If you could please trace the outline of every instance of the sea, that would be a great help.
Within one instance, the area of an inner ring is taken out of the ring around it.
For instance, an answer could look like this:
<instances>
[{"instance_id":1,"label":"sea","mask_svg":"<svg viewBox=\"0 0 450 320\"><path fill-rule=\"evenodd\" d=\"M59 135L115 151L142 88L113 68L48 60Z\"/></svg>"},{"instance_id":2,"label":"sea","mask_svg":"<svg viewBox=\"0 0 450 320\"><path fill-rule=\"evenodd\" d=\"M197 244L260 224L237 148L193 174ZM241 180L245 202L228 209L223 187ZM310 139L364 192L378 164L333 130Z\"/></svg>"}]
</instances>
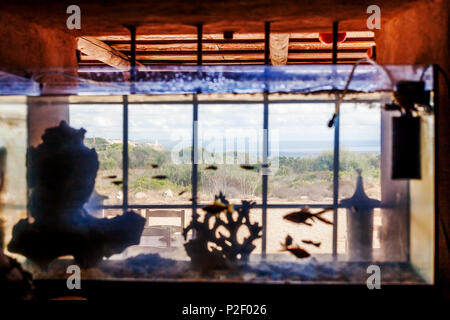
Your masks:
<instances>
[{"instance_id":1,"label":"sea","mask_svg":"<svg viewBox=\"0 0 450 320\"><path fill-rule=\"evenodd\" d=\"M278 153L279 156L292 157L304 157L315 156L323 152L332 151L334 147L333 141L297 141L281 140L278 145L269 143L270 156ZM357 153L364 153L379 154L381 146L380 140L340 140L340 148L349 151ZM169 140L159 140L158 143L162 145L164 149L171 150L177 143ZM248 151L252 155L261 154L261 149L256 149L251 147ZM227 148L227 152L232 152L233 148ZM245 150L238 150L238 152L244 152ZM209 151L213 152L213 150L209 150Z\"/></svg>"}]
</instances>

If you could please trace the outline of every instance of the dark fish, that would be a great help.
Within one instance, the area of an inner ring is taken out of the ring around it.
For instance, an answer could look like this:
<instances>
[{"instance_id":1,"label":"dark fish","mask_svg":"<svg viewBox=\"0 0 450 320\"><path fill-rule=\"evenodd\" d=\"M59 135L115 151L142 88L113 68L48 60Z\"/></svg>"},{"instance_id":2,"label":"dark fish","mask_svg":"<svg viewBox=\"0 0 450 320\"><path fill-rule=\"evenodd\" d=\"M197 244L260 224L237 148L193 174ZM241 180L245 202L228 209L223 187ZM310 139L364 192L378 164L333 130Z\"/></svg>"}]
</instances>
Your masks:
<instances>
[{"instance_id":1,"label":"dark fish","mask_svg":"<svg viewBox=\"0 0 450 320\"><path fill-rule=\"evenodd\" d=\"M309 252L301 248L297 245L293 246L290 246L293 244L293 240L291 236L289 235L287 235L285 239L285 243L281 243L282 249L281 251L285 251L289 252L294 255L298 258L305 258L310 256Z\"/></svg>"},{"instance_id":2,"label":"dark fish","mask_svg":"<svg viewBox=\"0 0 450 320\"><path fill-rule=\"evenodd\" d=\"M218 167L214 165L211 165L207 167L206 166L205 170L217 170L218 168Z\"/></svg>"},{"instance_id":3,"label":"dark fish","mask_svg":"<svg viewBox=\"0 0 450 320\"><path fill-rule=\"evenodd\" d=\"M102 178L109 179L113 179L117 178L117 175L107 175L109 176L105 176Z\"/></svg>"},{"instance_id":4,"label":"dark fish","mask_svg":"<svg viewBox=\"0 0 450 320\"><path fill-rule=\"evenodd\" d=\"M150 166L154 169L159 168L159 165L157 164L150 164Z\"/></svg>"},{"instance_id":5,"label":"dark fish","mask_svg":"<svg viewBox=\"0 0 450 320\"><path fill-rule=\"evenodd\" d=\"M287 235L285 241L285 246L287 247L291 245L292 245L293 241L293 238L289 235Z\"/></svg>"},{"instance_id":6,"label":"dark fish","mask_svg":"<svg viewBox=\"0 0 450 320\"><path fill-rule=\"evenodd\" d=\"M187 192L187 190L183 190L177 194L179 195L177 196L180 196Z\"/></svg>"},{"instance_id":7,"label":"dark fish","mask_svg":"<svg viewBox=\"0 0 450 320\"><path fill-rule=\"evenodd\" d=\"M117 181L113 181L111 182L115 185L119 185L123 184L123 181L121 180L115 180Z\"/></svg>"},{"instance_id":8,"label":"dark fish","mask_svg":"<svg viewBox=\"0 0 450 320\"><path fill-rule=\"evenodd\" d=\"M313 225L307 221L309 220L314 221L314 217L321 221L327 224L334 224L332 223L326 219L319 216L320 215L328 211L332 210L332 208L327 208L320 211L316 213L312 213L307 205L301 209L302 210L292 212L282 217L286 220L296 223L301 223L305 224L309 226Z\"/></svg>"},{"instance_id":9,"label":"dark fish","mask_svg":"<svg viewBox=\"0 0 450 320\"><path fill-rule=\"evenodd\" d=\"M311 240L302 240L303 243L312 245L318 247L320 247L321 246L321 242L315 242Z\"/></svg>"},{"instance_id":10,"label":"dark fish","mask_svg":"<svg viewBox=\"0 0 450 320\"><path fill-rule=\"evenodd\" d=\"M310 253L303 249L298 246L290 248L286 248L286 251L290 252L292 254L298 258L306 258L310 256Z\"/></svg>"},{"instance_id":11,"label":"dark fish","mask_svg":"<svg viewBox=\"0 0 450 320\"><path fill-rule=\"evenodd\" d=\"M167 179L167 176L163 175L156 175L151 177L153 178L151 179L155 179L162 180Z\"/></svg>"},{"instance_id":12,"label":"dark fish","mask_svg":"<svg viewBox=\"0 0 450 320\"><path fill-rule=\"evenodd\" d=\"M222 203L218 201L216 201L211 205L209 205L203 208L202 209L207 212L213 214L217 214L226 210L227 208L227 206Z\"/></svg>"},{"instance_id":13,"label":"dark fish","mask_svg":"<svg viewBox=\"0 0 450 320\"><path fill-rule=\"evenodd\" d=\"M240 165L241 168L247 170L253 170L257 167L256 166L243 164L244 165Z\"/></svg>"},{"instance_id":14,"label":"dark fish","mask_svg":"<svg viewBox=\"0 0 450 320\"><path fill-rule=\"evenodd\" d=\"M316 218L324 223L329 225L333 225L334 224L330 221L322 217L315 215L314 218Z\"/></svg>"}]
</instances>

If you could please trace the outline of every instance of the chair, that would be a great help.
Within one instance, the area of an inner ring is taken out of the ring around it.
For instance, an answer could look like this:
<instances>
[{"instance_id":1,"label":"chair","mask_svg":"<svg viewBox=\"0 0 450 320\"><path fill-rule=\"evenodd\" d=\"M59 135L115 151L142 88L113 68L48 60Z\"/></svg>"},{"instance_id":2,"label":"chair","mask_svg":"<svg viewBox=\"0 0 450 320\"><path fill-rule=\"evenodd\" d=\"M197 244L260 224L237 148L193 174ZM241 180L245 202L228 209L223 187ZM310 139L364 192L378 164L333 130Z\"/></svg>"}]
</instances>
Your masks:
<instances>
[{"instance_id":1,"label":"chair","mask_svg":"<svg viewBox=\"0 0 450 320\"><path fill-rule=\"evenodd\" d=\"M167 237L166 243L168 248L172 247L171 246L171 235L175 232L182 232L184 228L185 220L185 210L154 210L146 209L145 213L145 217L147 221L145 227L143 231L142 236L163 236ZM172 225L157 225L149 226L150 218L169 218L171 217L180 218L180 226Z\"/></svg>"}]
</instances>

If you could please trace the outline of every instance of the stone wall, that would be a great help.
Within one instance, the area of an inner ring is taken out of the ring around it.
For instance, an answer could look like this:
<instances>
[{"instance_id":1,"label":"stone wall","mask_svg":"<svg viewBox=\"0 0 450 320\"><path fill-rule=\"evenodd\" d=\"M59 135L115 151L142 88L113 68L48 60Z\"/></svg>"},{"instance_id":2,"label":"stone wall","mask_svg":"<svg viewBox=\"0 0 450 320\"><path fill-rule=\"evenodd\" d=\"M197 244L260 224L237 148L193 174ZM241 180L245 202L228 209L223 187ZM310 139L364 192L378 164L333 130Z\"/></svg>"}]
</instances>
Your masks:
<instances>
[{"instance_id":1,"label":"stone wall","mask_svg":"<svg viewBox=\"0 0 450 320\"><path fill-rule=\"evenodd\" d=\"M36 81L45 83L44 88L51 88L52 82L71 81L66 77L54 73L46 74L50 71L62 71L73 75L77 72L76 43L75 38L67 32L57 29L46 28L26 20L17 15L6 13L0 13L0 61L1 69L21 76L36 77ZM29 97L28 102L28 113L30 126L28 139L31 145L35 145L39 143L44 130L49 126L58 125L61 120L68 120L69 111L67 103L48 104L40 98Z\"/></svg>"}]
</instances>

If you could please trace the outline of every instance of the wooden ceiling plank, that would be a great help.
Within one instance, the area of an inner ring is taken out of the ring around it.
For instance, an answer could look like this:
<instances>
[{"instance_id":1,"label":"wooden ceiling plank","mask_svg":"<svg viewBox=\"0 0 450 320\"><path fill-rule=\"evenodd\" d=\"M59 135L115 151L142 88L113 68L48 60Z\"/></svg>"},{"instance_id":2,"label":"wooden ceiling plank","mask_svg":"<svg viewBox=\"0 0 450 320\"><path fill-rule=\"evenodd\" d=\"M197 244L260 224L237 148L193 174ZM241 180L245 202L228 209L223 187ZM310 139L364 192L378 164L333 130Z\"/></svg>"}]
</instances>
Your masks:
<instances>
[{"instance_id":1,"label":"wooden ceiling plank","mask_svg":"<svg viewBox=\"0 0 450 320\"><path fill-rule=\"evenodd\" d=\"M77 47L79 51L89 56L89 57L93 57L97 60L101 61L108 65L116 68L123 71L130 71L130 62L127 56L120 52L112 48L103 42L95 38L89 37L77 37Z\"/></svg>"}]
</instances>

